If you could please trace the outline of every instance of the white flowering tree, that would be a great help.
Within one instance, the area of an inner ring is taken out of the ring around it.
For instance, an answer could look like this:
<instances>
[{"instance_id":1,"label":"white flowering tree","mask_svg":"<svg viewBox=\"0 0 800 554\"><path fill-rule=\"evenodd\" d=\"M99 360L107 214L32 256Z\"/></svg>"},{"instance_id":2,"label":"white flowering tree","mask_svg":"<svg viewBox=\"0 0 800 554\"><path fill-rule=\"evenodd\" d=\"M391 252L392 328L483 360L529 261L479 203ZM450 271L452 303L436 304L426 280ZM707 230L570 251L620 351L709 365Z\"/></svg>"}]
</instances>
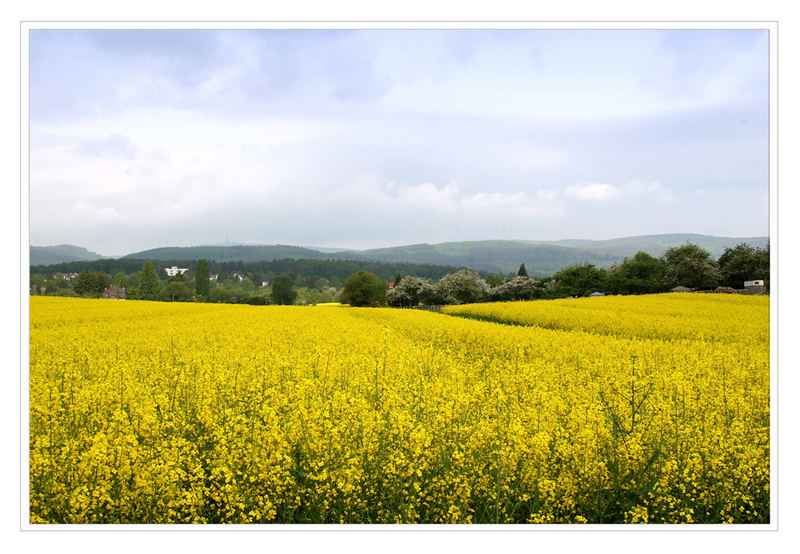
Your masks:
<instances>
[{"instance_id":1,"label":"white flowering tree","mask_svg":"<svg viewBox=\"0 0 800 554\"><path fill-rule=\"evenodd\" d=\"M538 281L525 276L518 275L512 279L506 281L490 289L489 294L492 300L527 300L540 297L544 294L544 289Z\"/></svg>"},{"instance_id":2,"label":"white flowering tree","mask_svg":"<svg viewBox=\"0 0 800 554\"><path fill-rule=\"evenodd\" d=\"M389 290L386 295L387 303L391 306L400 307L417 306L425 298L425 294L434 284L428 279L412 276L407 276L395 284L395 287Z\"/></svg>"},{"instance_id":3,"label":"white flowering tree","mask_svg":"<svg viewBox=\"0 0 800 554\"><path fill-rule=\"evenodd\" d=\"M459 303L467 303L476 302L481 300L488 296L489 290L489 286L476 272L465 269L452 274L445 275L436 285L441 295L450 297Z\"/></svg>"}]
</instances>

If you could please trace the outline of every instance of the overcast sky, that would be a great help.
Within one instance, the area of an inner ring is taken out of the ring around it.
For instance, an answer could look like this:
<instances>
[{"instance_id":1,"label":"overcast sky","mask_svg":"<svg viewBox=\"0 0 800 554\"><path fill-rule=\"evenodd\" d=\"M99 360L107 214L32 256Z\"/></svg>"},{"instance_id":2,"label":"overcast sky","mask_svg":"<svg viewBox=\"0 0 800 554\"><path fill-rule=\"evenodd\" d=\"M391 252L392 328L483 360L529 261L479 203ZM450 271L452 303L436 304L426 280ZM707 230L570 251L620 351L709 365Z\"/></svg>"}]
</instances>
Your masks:
<instances>
[{"instance_id":1,"label":"overcast sky","mask_svg":"<svg viewBox=\"0 0 800 554\"><path fill-rule=\"evenodd\" d=\"M120 255L148 248L232 242L365 248L415 243L489 239L555 240L565 238L601 239L643 234L687 232L739 237L768 235L768 33L757 31L34 31L30 38L30 244L75 244L106 255Z\"/></svg>"}]
</instances>

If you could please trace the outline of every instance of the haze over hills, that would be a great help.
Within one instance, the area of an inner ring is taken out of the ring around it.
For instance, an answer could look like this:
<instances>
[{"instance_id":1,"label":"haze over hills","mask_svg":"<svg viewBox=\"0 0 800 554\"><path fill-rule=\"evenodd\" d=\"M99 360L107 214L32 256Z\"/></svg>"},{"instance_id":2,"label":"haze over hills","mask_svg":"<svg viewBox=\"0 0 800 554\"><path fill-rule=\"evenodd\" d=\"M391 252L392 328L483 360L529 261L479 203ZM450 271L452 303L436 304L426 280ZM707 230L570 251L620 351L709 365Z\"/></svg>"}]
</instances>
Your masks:
<instances>
[{"instance_id":1,"label":"haze over hills","mask_svg":"<svg viewBox=\"0 0 800 554\"><path fill-rule=\"evenodd\" d=\"M222 262L227 261L241 261L245 262L266 261L289 258L298 259L333 259L330 253L303 247L284 245L225 245L182 247L164 247L146 250L126 255L122 258L173 260L191 260L204 259ZM334 259L353 259L352 257L346 258L337 257Z\"/></svg>"},{"instance_id":2,"label":"haze over hills","mask_svg":"<svg viewBox=\"0 0 800 554\"><path fill-rule=\"evenodd\" d=\"M173 260L194 260L202 258L218 261L257 261L289 258L300 259L337 259L416 263L467 267L473 269L504 274L516 271L521 263L525 263L529 274L541 276L549 275L566 266L583 263L591 263L604 268L640 250L659 257L669 247L679 246L689 241L709 250L715 259L727 248L743 242L761 248L767 244L768 237L735 238L693 234L669 234L630 237L608 240L572 240L550 241L497 240L453 242L433 244L421 244L362 250L317 249L285 245L252 245L179 247L159 248L129 254L126 258Z\"/></svg>"},{"instance_id":3,"label":"haze over hills","mask_svg":"<svg viewBox=\"0 0 800 554\"><path fill-rule=\"evenodd\" d=\"M631 256L640 251L644 251L654 256L660 256L669 248L688 242L698 244L711 253L712 257L717 258L728 248L744 242L754 247L763 248L769 242L769 237L755 237L735 238L683 233L685 234L667 234L636 236L605 240L570 239L555 241L522 241L538 244L548 244L587 249L594 252L611 254L617 256Z\"/></svg>"},{"instance_id":4,"label":"haze over hills","mask_svg":"<svg viewBox=\"0 0 800 554\"><path fill-rule=\"evenodd\" d=\"M63 244L52 246L30 246L30 265L47 265L66 262L77 261L91 261L104 258L104 256L91 251L85 248L72 245Z\"/></svg>"},{"instance_id":5,"label":"haze over hills","mask_svg":"<svg viewBox=\"0 0 800 554\"><path fill-rule=\"evenodd\" d=\"M530 275L544 276L549 275L566 266L582 263L590 263L604 267L611 265L616 259L613 255L592 252L586 249L538 244L529 244L516 241L497 240L493 241L478 241L423 244L340 253L358 259L396 262L413 260L418 263L453 265L502 274L516 272L521 263L525 263Z\"/></svg>"},{"instance_id":6,"label":"haze over hills","mask_svg":"<svg viewBox=\"0 0 800 554\"><path fill-rule=\"evenodd\" d=\"M130 254L126 258L170 260L194 260L202 258L217 261L242 261L247 262L288 258L307 259L361 260L394 263L402 262L463 267L490 272L503 273L515 272L523 261L531 274L548 275L563 267L577 263L592 263L605 267L614 262L617 257L607 254L597 254L589 250L577 248L524 243L515 241L471 241L434 244L423 244L364 250L351 250L323 252L309 248L281 245L215 246L158 248Z\"/></svg>"},{"instance_id":7,"label":"haze over hills","mask_svg":"<svg viewBox=\"0 0 800 554\"><path fill-rule=\"evenodd\" d=\"M219 262L236 261L248 262L287 259L334 260L358 260L397 263L401 262L462 267L502 274L516 272L522 262L530 274L537 276L550 275L562 268L573 264L592 263L599 267L607 267L641 250L658 257L668 248L690 242L698 244L717 258L728 248L743 242L762 249L768 242L768 237L733 238L694 234L665 234L629 237L607 240L591 240L571 239L555 241L498 240L451 242L432 244L420 244L361 250L350 250L282 245L224 244L188 247L163 247L128 254L122 258L181 261L205 258ZM44 247L30 246L31 265L47 265L65 262L103 259L101 255L80 247L67 245Z\"/></svg>"}]
</instances>

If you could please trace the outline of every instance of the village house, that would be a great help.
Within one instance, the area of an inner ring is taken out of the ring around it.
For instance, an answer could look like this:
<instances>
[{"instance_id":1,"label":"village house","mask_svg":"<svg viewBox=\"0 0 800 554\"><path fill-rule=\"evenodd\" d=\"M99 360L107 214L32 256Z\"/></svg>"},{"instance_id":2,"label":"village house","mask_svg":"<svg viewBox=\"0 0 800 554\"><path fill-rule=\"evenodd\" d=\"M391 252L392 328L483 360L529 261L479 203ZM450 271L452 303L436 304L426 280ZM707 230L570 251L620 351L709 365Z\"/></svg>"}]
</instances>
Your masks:
<instances>
[{"instance_id":1,"label":"village house","mask_svg":"<svg viewBox=\"0 0 800 554\"><path fill-rule=\"evenodd\" d=\"M108 299L127 299L127 295L125 289L116 285L111 285L102 292L101 298Z\"/></svg>"}]
</instances>

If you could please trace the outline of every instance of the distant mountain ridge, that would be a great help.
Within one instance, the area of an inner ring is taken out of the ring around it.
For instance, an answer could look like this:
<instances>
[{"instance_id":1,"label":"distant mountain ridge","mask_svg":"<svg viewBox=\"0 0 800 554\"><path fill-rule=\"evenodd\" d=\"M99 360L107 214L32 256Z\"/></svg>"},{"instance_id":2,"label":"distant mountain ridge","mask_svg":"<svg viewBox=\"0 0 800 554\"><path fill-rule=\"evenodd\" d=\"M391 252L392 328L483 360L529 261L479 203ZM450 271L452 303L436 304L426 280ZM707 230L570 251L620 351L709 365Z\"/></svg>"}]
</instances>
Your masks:
<instances>
[{"instance_id":1,"label":"distant mountain ridge","mask_svg":"<svg viewBox=\"0 0 800 554\"><path fill-rule=\"evenodd\" d=\"M717 258L725 249L743 242L762 249L768 242L768 237L733 238L694 234L664 234L620 238L607 240L591 240L571 239L556 241L504 240L469 241L411 245L363 250L336 250L327 248L323 251L311 248L286 245L229 245L158 248L130 254L125 258L172 260L196 260L202 258L218 261L268 261L282 259L308 259L359 260L397 263L401 262L455 266L502 274L516 272L522 262L530 275L548 276L568 265L591 263L601 267L607 267L641 250L658 257L668 248L678 246L688 241L699 245Z\"/></svg>"},{"instance_id":2,"label":"distant mountain ridge","mask_svg":"<svg viewBox=\"0 0 800 554\"><path fill-rule=\"evenodd\" d=\"M63 244L52 246L29 246L30 258L30 265L48 265L66 262L79 261L91 261L104 258L104 256L91 251L85 248L72 245Z\"/></svg>"},{"instance_id":3,"label":"distant mountain ridge","mask_svg":"<svg viewBox=\"0 0 800 554\"><path fill-rule=\"evenodd\" d=\"M281 259L348 260L376 261L390 263L410 263L466 267L477 270L499 273L515 272L524 260L532 274L543 275L550 274L563 267L577 263L592 263L606 267L615 261L615 257L607 254L598 254L585 249L525 243L517 241L471 241L434 244L423 244L363 250L342 250L323 252L309 248L284 245L246 245L224 246L170 247L152 249L127 255L125 258L169 260L196 260L202 258L221 262L228 261L268 261Z\"/></svg>"},{"instance_id":4,"label":"distant mountain ridge","mask_svg":"<svg viewBox=\"0 0 800 554\"><path fill-rule=\"evenodd\" d=\"M329 253L302 247L286 245L215 245L213 246L174 247L164 247L147 250L126 255L122 258L171 260L193 260L204 259L218 261L241 261L245 262L260 261L268 261L282 259L332 259Z\"/></svg>"},{"instance_id":5,"label":"distant mountain ridge","mask_svg":"<svg viewBox=\"0 0 800 554\"><path fill-rule=\"evenodd\" d=\"M464 266L472 269L504 274L517 271L521 263L525 263L529 275L544 276L549 275L566 266L583 263L590 263L605 267L610 265L616 260L614 256L579 248L540 244L529 244L518 241L495 240L497 241L478 241L423 244L367 250L358 252L347 252L347 255L360 259L397 262L412 260L418 263L440 264Z\"/></svg>"},{"instance_id":6,"label":"distant mountain ridge","mask_svg":"<svg viewBox=\"0 0 800 554\"><path fill-rule=\"evenodd\" d=\"M754 247L763 248L769 242L769 237L751 237L737 238L683 233L685 234L667 234L635 236L604 240L570 239L555 241L523 241L538 244L548 244L580 248L614 255L631 256L640 251L644 251L654 256L660 256L669 248L689 242L697 244L709 251L714 258L718 258L726 249L741 243L747 243Z\"/></svg>"}]
</instances>

